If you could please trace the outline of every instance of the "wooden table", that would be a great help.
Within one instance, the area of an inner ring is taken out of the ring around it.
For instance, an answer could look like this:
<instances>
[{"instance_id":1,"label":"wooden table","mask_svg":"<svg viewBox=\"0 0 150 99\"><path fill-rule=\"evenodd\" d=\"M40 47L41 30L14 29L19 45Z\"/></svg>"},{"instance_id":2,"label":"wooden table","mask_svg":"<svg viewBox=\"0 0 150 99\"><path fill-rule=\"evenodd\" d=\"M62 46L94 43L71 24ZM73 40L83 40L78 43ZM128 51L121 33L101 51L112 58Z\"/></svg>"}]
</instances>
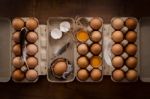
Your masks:
<instances>
[{"instance_id":1,"label":"wooden table","mask_svg":"<svg viewBox=\"0 0 150 99\"><path fill-rule=\"evenodd\" d=\"M108 0L73 0L23 0L0 0L0 16L4 17L13 18L19 16L33 16L38 18L42 24L46 24L46 20L51 16L68 16L72 17L79 16L100 16L104 19L106 23L110 22L110 19L115 16L134 16L138 18L148 16L150 16L150 13L148 13L150 9L150 1L148 0ZM41 76L37 83L31 84L21 84L15 83L12 81L10 81L6 83L0 83L0 99L130 99L128 98L135 99L150 99L150 83L144 83L140 81L133 83L115 83L111 81L109 76L105 76L102 82L98 83L81 83L75 80L75 81L70 83L62 84L51 83L47 81L46 76Z\"/></svg>"}]
</instances>

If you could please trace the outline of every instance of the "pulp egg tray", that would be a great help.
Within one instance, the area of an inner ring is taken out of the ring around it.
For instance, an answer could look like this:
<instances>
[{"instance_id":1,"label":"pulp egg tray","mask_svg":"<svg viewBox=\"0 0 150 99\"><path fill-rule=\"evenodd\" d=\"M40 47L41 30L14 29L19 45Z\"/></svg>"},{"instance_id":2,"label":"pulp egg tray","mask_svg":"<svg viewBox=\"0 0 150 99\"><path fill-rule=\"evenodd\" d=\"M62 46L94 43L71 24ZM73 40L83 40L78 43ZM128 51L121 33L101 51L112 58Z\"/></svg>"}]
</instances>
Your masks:
<instances>
[{"instance_id":1,"label":"pulp egg tray","mask_svg":"<svg viewBox=\"0 0 150 99\"><path fill-rule=\"evenodd\" d=\"M33 31L36 32L38 36L38 40L34 43L38 48L38 52L32 57L35 57L38 61L38 65L34 68L33 68L38 74L39 75L45 75L45 73L47 69L47 58L46 54L47 44L46 46L47 41L46 36L47 38L46 30L46 26L42 25L38 25L38 27ZM25 79L21 81L17 81L13 79L13 81L18 82L36 82L38 80L38 76L37 79L33 80L35 81L30 81L25 78ZM14 53L12 51L11 59L13 60L14 57L16 57ZM12 39L11 43L12 41L12 49L15 44L16 44ZM26 18L22 18L25 22L29 19L27 16ZM15 69L16 70L14 66L12 66L12 73ZM16 31L14 29L12 33ZM25 75L27 71L25 71L24 73ZM27 44L25 46L28 44L26 40L25 41ZM31 57L29 56L27 55L27 57ZM21 71L21 68L20 69ZM30 68L29 69L30 71Z\"/></svg>"},{"instance_id":2,"label":"pulp egg tray","mask_svg":"<svg viewBox=\"0 0 150 99\"><path fill-rule=\"evenodd\" d=\"M114 80L112 76L112 73L115 69L112 64L112 58L116 56L112 53L111 49L114 44L118 44L113 41L111 35L112 37L112 34L115 30L112 26L111 24L105 24L104 27L104 31L103 29L104 34L103 38L104 37L103 41L104 40L103 42L104 48L105 49L104 52L105 68L104 73L106 75L111 75L111 79L115 82L118 82ZM140 47L139 42L139 23L137 23L137 26L135 30L134 30L137 34L137 39L135 43L136 46L137 44L137 51L134 57L138 58L137 59L137 65L134 69L138 72L139 75L139 66L140 62L139 49L140 48L139 45ZM124 60L124 65L120 68L119 69L123 70L125 74L129 69L125 64L125 60L130 56L124 51L121 55L118 56L121 56ZM122 42L120 43L123 47L124 49L126 45L130 43L124 38ZM128 28L124 26L120 31L122 31L123 35L125 35L128 30ZM125 20L129 17L120 17L125 23ZM121 82L129 82L125 77ZM114 19L116 18L112 18L112 20ZM135 82L138 78L135 80L134 80Z\"/></svg>"},{"instance_id":3,"label":"pulp egg tray","mask_svg":"<svg viewBox=\"0 0 150 99\"><path fill-rule=\"evenodd\" d=\"M60 82L58 83L65 82L70 82L74 80L75 76L74 59L74 53L73 55L74 47L74 40L73 36L74 28L75 23L73 19L68 17L50 17L47 22L47 26L48 40L48 72L47 77L48 81L53 82ZM58 77L55 73L52 68L54 61L58 59L64 59L70 63L71 64L66 67L68 67L67 72L71 72L65 76L64 72L63 74L64 78L60 77ZM55 30L61 33L62 33L62 38L60 35L60 38L53 38L51 32L52 34ZM67 24L69 25L66 25Z\"/></svg>"},{"instance_id":4,"label":"pulp egg tray","mask_svg":"<svg viewBox=\"0 0 150 99\"><path fill-rule=\"evenodd\" d=\"M101 45L102 48L100 54L96 55L97 56L101 58L102 64L100 66L99 65L97 69L99 69L102 73L102 75L100 79L96 81L92 80L90 76L88 77L88 79L83 81L78 78L77 75L78 71L82 69L87 70L89 74L90 75L91 70L95 69L93 68L94 67L90 65L90 61L89 61L92 56L94 56L90 51L90 50L88 52L85 56L84 54L84 57L87 57L89 62L89 65L85 68L80 68L77 63L77 59L83 55L80 55L77 50L77 46L80 44L87 44L89 49L90 49L90 48L91 45L95 43L90 39L90 35L92 32L93 31L94 31L90 26L89 24L93 17L80 17L78 18L77 18L76 22L76 26L74 34L74 37L76 40L74 49L74 53L75 57L74 58L74 62L76 69L76 79L81 82L98 82L102 81L103 77L103 45L102 47L103 43L103 22L102 18L98 17L101 20L102 24L102 25L98 31L101 33L101 40L98 42L97 43ZM83 42L78 41L78 39L76 38L76 34L80 31L84 31L88 33L89 37L89 39L87 41Z\"/></svg>"}]
</instances>

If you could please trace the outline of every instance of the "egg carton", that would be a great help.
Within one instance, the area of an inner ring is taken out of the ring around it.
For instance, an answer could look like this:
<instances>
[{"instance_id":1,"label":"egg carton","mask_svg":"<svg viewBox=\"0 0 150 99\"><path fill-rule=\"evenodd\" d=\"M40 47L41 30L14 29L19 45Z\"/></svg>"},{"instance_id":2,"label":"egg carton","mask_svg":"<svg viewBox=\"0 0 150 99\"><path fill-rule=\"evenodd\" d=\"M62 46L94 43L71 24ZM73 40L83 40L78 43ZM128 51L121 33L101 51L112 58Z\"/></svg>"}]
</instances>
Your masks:
<instances>
[{"instance_id":1,"label":"egg carton","mask_svg":"<svg viewBox=\"0 0 150 99\"><path fill-rule=\"evenodd\" d=\"M0 55L0 82L8 82L10 80L11 72L11 62L10 64L11 60L11 46L10 48L11 44L11 38L10 40L11 36L11 32L10 34L11 30L11 25L10 25L11 23L9 19L8 18L0 17L0 50L1 48Z\"/></svg>"},{"instance_id":2,"label":"egg carton","mask_svg":"<svg viewBox=\"0 0 150 99\"><path fill-rule=\"evenodd\" d=\"M98 69L102 71L102 75L101 79L100 79L97 81L92 80L90 76L87 80L83 81L80 81L82 80L78 79L77 74L80 69L82 69L78 66L77 61L77 59L81 56L77 51L77 47L79 44L83 44L76 39L75 45L76 45L74 48L74 53L75 57L74 58L74 62L76 69L76 78L79 82L98 82L102 81L103 77L103 46L102 49L101 53L98 55L102 60L102 64L101 67L100 65ZM76 21L76 30L75 28L74 38L76 38L76 33L80 31L80 30L87 31L85 32L90 33L94 30L90 27L89 23L92 18L95 18L93 17L78 17ZM97 17L102 21L102 25L100 29L97 31L101 31L100 32L102 36L102 39L98 42L102 47L103 43L103 19L101 17ZM92 45L93 41L89 40L91 39L89 38L90 39L83 43L86 44L88 45L88 47ZM89 59L93 56L95 56L89 51L85 56ZM93 69L95 69L89 64L90 65L86 68L85 69L89 72Z\"/></svg>"},{"instance_id":3,"label":"egg carton","mask_svg":"<svg viewBox=\"0 0 150 99\"><path fill-rule=\"evenodd\" d=\"M112 62L111 61L114 56L116 56L112 53L111 49L114 43L115 45L115 43L111 38L112 33L116 30L110 25L112 24L104 24L104 28L103 31L104 35L103 48L105 49L104 52L104 58L105 62L104 62L105 64L104 75L111 75L111 77L112 81L116 82L118 81L115 81L112 77L112 72L116 69L112 66ZM135 43L137 46L137 51L135 57L137 57L138 60L136 61L138 61L137 65L135 69L138 73L139 75L139 68L140 70L139 66L140 62L139 49L140 48L139 43L139 23L138 23L136 28L135 30L137 33L137 39ZM123 46L123 47L127 45L128 43L128 41L124 39L121 43ZM125 65L124 64L122 68L121 68L124 72L128 71L128 67ZM122 52L124 53L121 55L124 59L127 59L128 55L126 52ZM125 26L120 30L124 33L128 31ZM129 81L125 78L120 82L132 82L130 81ZM128 18L130 17L119 17L124 21ZM112 18L111 23L112 21L112 20L116 17ZM135 81L136 81L139 79L137 78ZM137 20L136 17L135 19Z\"/></svg>"},{"instance_id":4,"label":"egg carton","mask_svg":"<svg viewBox=\"0 0 150 99\"><path fill-rule=\"evenodd\" d=\"M38 76L41 75L46 75L47 71L47 56L46 52L47 50L47 46L46 42L47 44L47 38L46 40L47 35L46 30L46 25L41 25L39 24L37 28L34 30L38 35L38 40L33 44L37 45L38 49L38 51L34 57L36 57L38 61L38 65L34 68L37 72L38 74ZM22 83L33 83L37 82L39 77L38 77L37 78L37 79L33 81L30 81L25 78L25 79L21 81L17 81L13 79L11 79L15 82ZM24 17L22 18L24 21L28 20L29 17ZM11 50L12 54L11 58L12 60L15 56L13 52ZM16 70L15 69L14 65L13 67L12 65L12 71ZM12 47L15 43L12 39ZM13 31L15 31L14 28Z\"/></svg>"},{"instance_id":5,"label":"egg carton","mask_svg":"<svg viewBox=\"0 0 150 99\"><path fill-rule=\"evenodd\" d=\"M73 81L75 79L75 75L74 60L74 53L73 55L74 47L74 41L73 34L72 34L74 31L74 27L75 23L73 19L68 17L49 17L48 22L47 20L47 25L48 41L49 39L48 44L48 68L47 77L48 81L53 82L60 83L64 83ZM54 73L51 69L51 65L54 61L55 60L60 58L62 58L66 59L72 64L72 68L73 70L69 76L67 76L67 79L60 79L55 76L54 77ZM61 38L59 39L53 39L50 34L52 30L58 28L56 29L60 29L60 23L63 22L69 22L70 24L70 28L68 32L64 32ZM68 47L60 54L57 54L59 50L62 50L60 49L64 47L63 46L67 45L68 43Z\"/></svg>"}]
</instances>

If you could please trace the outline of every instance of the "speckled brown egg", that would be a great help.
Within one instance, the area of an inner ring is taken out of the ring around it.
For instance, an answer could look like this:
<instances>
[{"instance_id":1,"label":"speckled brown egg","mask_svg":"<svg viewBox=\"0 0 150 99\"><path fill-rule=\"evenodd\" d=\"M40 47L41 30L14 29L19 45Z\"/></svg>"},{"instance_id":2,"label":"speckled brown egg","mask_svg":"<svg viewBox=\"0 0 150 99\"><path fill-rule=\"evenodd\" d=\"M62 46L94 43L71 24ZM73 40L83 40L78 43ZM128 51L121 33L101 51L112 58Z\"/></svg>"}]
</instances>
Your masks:
<instances>
[{"instance_id":1,"label":"speckled brown egg","mask_svg":"<svg viewBox=\"0 0 150 99\"><path fill-rule=\"evenodd\" d=\"M116 68L121 68L124 64L124 59L120 56L115 56L112 60L112 65Z\"/></svg>"},{"instance_id":2,"label":"speckled brown egg","mask_svg":"<svg viewBox=\"0 0 150 99\"><path fill-rule=\"evenodd\" d=\"M111 23L112 27L117 30L118 30L122 29L124 25L124 21L120 18L114 18Z\"/></svg>"},{"instance_id":3,"label":"speckled brown egg","mask_svg":"<svg viewBox=\"0 0 150 99\"><path fill-rule=\"evenodd\" d=\"M15 44L17 45L14 45L12 50L15 55L17 56L21 55L21 51L20 44Z\"/></svg>"},{"instance_id":4,"label":"speckled brown egg","mask_svg":"<svg viewBox=\"0 0 150 99\"><path fill-rule=\"evenodd\" d=\"M24 64L24 62L22 58L20 57L14 57L12 61L12 65L16 68L21 68Z\"/></svg>"},{"instance_id":5,"label":"speckled brown egg","mask_svg":"<svg viewBox=\"0 0 150 99\"><path fill-rule=\"evenodd\" d=\"M93 69L90 74L91 79L95 81L97 81L101 79L102 75L102 74L101 70L97 69Z\"/></svg>"},{"instance_id":6,"label":"speckled brown egg","mask_svg":"<svg viewBox=\"0 0 150 99\"><path fill-rule=\"evenodd\" d=\"M38 61L37 58L33 57L28 57L27 60L27 64L29 68L34 68L38 65Z\"/></svg>"},{"instance_id":7,"label":"speckled brown egg","mask_svg":"<svg viewBox=\"0 0 150 99\"><path fill-rule=\"evenodd\" d=\"M137 33L134 31L128 31L126 34L126 40L128 40L128 42L136 42L137 37Z\"/></svg>"},{"instance_id":8,"label":"speckled brown egg","mask_svg":"<svg viewBox=\"0 0 150 99\"><path fill-rule=\"evenodd\" d=\"M20 81L24 79L25 78L25 74L20 70L18 69L14 71L13 71L12 75L12 79L16 81Z\"/></svg>"},{"instance_id":9,"label":"speckled brown egg","mask_svg":"<svg viewBox=\"0 0 150 99\"><path fill-rule=\"evenodd\" d=\"M24 26L24 21L20 18L15 18L14 20L13 18L12 25L15 30L21 30Z\"/></svg>"},{"instance_id":10,"label":"speckled brown egg","mask_svg":"<svg viewBox=\"0 0 150 99\"><path fill-rule=\"evenodd\" d=\"M90 37L93 42L99 42L102 38L102 33L98 31L94 31L92 32Z\"/></svg>"},{"instance_id":11,"label":"speckled brown egg","mask_svg":"<svg viewBox=\"0 0 150 99\"><path fill-rule=\"evenodd\" d=\"M14 42L19 43L20 41L20 32L17 31L13 33L12 38Z\"/></svg>"},{"instance_id":12,"label":"speckled brown egg","mask_svg":"<svg viewBox=\"0 0 150 99\"><path fill-rule=\"evenodd\" d=\"M125 24L128 29L133 30L136 28L137 24L137 20L134 18L128 18L127 20L126 18Z\"/></svg>"},{"instance_id":13,"label":"speckled brown egg","mask_svg":"<svg viewBox=\"0 0 150 99\"><path fill-rule=\"evenodd\" d=\"M99 55L102 50L102 46L100 44L96 43L95 43L91 45L90 49L91 53L95 55Z\"/></svg>"},{"instance_id":14,"label":"speckled brown egg","mask_svg":"<svg viewBox=\"0 0 150 99\"><path fill-rule=\"evenodd\" d=\"M26 74L26 79L30 81L35 81L37 79L38 75L37 71L33 70L35 69L31 69L27 71Z\"/></svg>"},{"instance_id":15,"label":"speckled brown egg","mask_svg":"<svg viewBox=\"0 0 150 99\"><path fill-rule=\"evenodd\" d=\"M81 43L83 44L78 45L77 50L77 52L81 55L86 55L88 52L89 51L88 48L87 44Z\"/></svg>"},{"instance_id":16,"label":"speckled brown egg","mask_svg":"<svg viewBox=\"0 0 150 99\"><path fill-rule=\"evenodd\" d=\"M38 20L35 18L29 18L26 22L26 26L29 30L33 30L37 28L38 26Z\"/></svg>"},{"instance_id":17,"label":"speckled brown egg","mask_svg":"<svg viewBox=\"0 0 150 99\"><path fill-rule=\"evenodd\" d=\"M38 51L38 47L34 44L28 44L27 47L27 54L31 56L35 55Z\"/></svg>"},{"instance_id":18,"label":"speckled brown egg","mask_svg":"<svg viewBox=\"0 0 150 99\"><path fill-rule=\"evenodd\" d=\"M112 53L115 55L121 55L123 52L123 46L120 44L114 44L112 47Z\"/></svg>"},{"instance_id":19,"label":"speckled brown egg","mask_svg":"<svg viewBox=\"0 0 150 99\"><path fill-rule=\"evenodd\" d=\"M135 68L137 65L137 58L135 57L130 57L126 60L126 64L128 68Z\"/></svg>"},{"instance_id":20,"label":"speckled brown egg","mask_svg":"<svg viewBox=\"0 0 150 99\"><path fill-rule=\"evenodd\" d=\"M118 43L123 41L124 37L123 33L120 31L114 31L112 34L112 39L113 41Z\"/></svg>"},{"instance_id":21,"label":"speckled brown egg","mask_svg":"<svg viewBox=\"0 0 150 99\"><path fill-rule=\"evenodd\" d=\"M116 69L118 70L114 70L112 73L112 79L116 81L121 81L125 78L125 74L124 73L121 69Z\"/></svg>"},{"instance_id":22,"label":"speckled brown egg","mask_svg":"<svg viewBox=\"0 0 150 99\"><path fill-rule=\"evenodd\" d=\"M101 20L98 18L93 18L92 20L91 18L90 25L93 30L97 30L101 28L102 24L102 20Z\"/></svg>"},{"instance_id":23,"label":"speckled brown egg","mask_svg":"<svg viewBox=\"0 0 150 99\"><path fill-rule=\"evenodd\" d=\"M79 80L84 81L88 79L89 77L89 73L86 69L82 69L77 72L77 76Z\"/></svg>"},{"instance_id":24,"label":"speckled brown egg","mask_svg":"<svg viewBox=\"0 0 150 99\"><path fill-rule=\"evenodd\" d=\"M128 44L125 49L127 53L127 54L131 55L135 55L137 51L137 46L134 44Z\"/></svg>"},{"instance_id":25,"label":"speckled brown egg","mask_svg":"<svg viewBox=\"0 0 150 99\"><path fill-rule=\"evenodd\" d=\"M77 63L80 68L85 68L89 65L89 61L87 57L83 56L82 56L77 59Z\"/></svg>"},{"instance_id":26,"label":"speckled brown egg","mask_svg":"<svg viewBox=\"0 0 150 99\"><path fill-rule=\"evenodd\" d=\"M135 81L138 77L138 75L136 70L130 69L132 70L128 70L126 73L126 76L127 80L131 81Z\"/></svg>"},{"instance_id":27,"label":"speckled brown egg","mask_svg":"<svg viewBox=\"0 0 150 99\"><path fill-rule=\"evenodd\" d=\"M35 43L37 41L38 37L37 33L33 32L29 32L26 37L27 41L31 43Z\"/></svg>"}]
</instances>

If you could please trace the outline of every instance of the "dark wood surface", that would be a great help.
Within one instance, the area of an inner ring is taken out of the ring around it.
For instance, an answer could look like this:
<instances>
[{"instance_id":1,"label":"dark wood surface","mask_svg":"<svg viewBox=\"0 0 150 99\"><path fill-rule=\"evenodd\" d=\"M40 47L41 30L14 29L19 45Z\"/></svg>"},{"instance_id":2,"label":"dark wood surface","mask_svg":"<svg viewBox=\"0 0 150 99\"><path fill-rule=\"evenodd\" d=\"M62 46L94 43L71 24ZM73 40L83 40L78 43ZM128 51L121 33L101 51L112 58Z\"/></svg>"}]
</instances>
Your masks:
<instances>
[{"instance_id":1,"label":"dark wood surface","mask_svg":"<svg viewBox=\"0 0 150 99\"><path fill-rule=\"evenodd\" d=\"M79 16L102 16L105 21L105 23L108 23L112 17L117 16L134 16L138 18L143 17L150 16L149 9L150 11L150 1L148 0L73 0L23 0L0 0L0 16L2 17L6 17L11 18L19 16L34 16L38 18L42 24L46 24L46 20L51 16L68 16L72 17ZM70 83L62 84L51 83L47 81L46 76L41 76L37 83L31 84L22 84L14 83L11 79L9 82L5 83L0 83L0 99L150 99L150 83L144 83L140 81L133 83L115 83L111 81L109 76L105 76L102 82L98 83L81 83L75 80L75 81Z\"/></svg>"}]
</instances>

